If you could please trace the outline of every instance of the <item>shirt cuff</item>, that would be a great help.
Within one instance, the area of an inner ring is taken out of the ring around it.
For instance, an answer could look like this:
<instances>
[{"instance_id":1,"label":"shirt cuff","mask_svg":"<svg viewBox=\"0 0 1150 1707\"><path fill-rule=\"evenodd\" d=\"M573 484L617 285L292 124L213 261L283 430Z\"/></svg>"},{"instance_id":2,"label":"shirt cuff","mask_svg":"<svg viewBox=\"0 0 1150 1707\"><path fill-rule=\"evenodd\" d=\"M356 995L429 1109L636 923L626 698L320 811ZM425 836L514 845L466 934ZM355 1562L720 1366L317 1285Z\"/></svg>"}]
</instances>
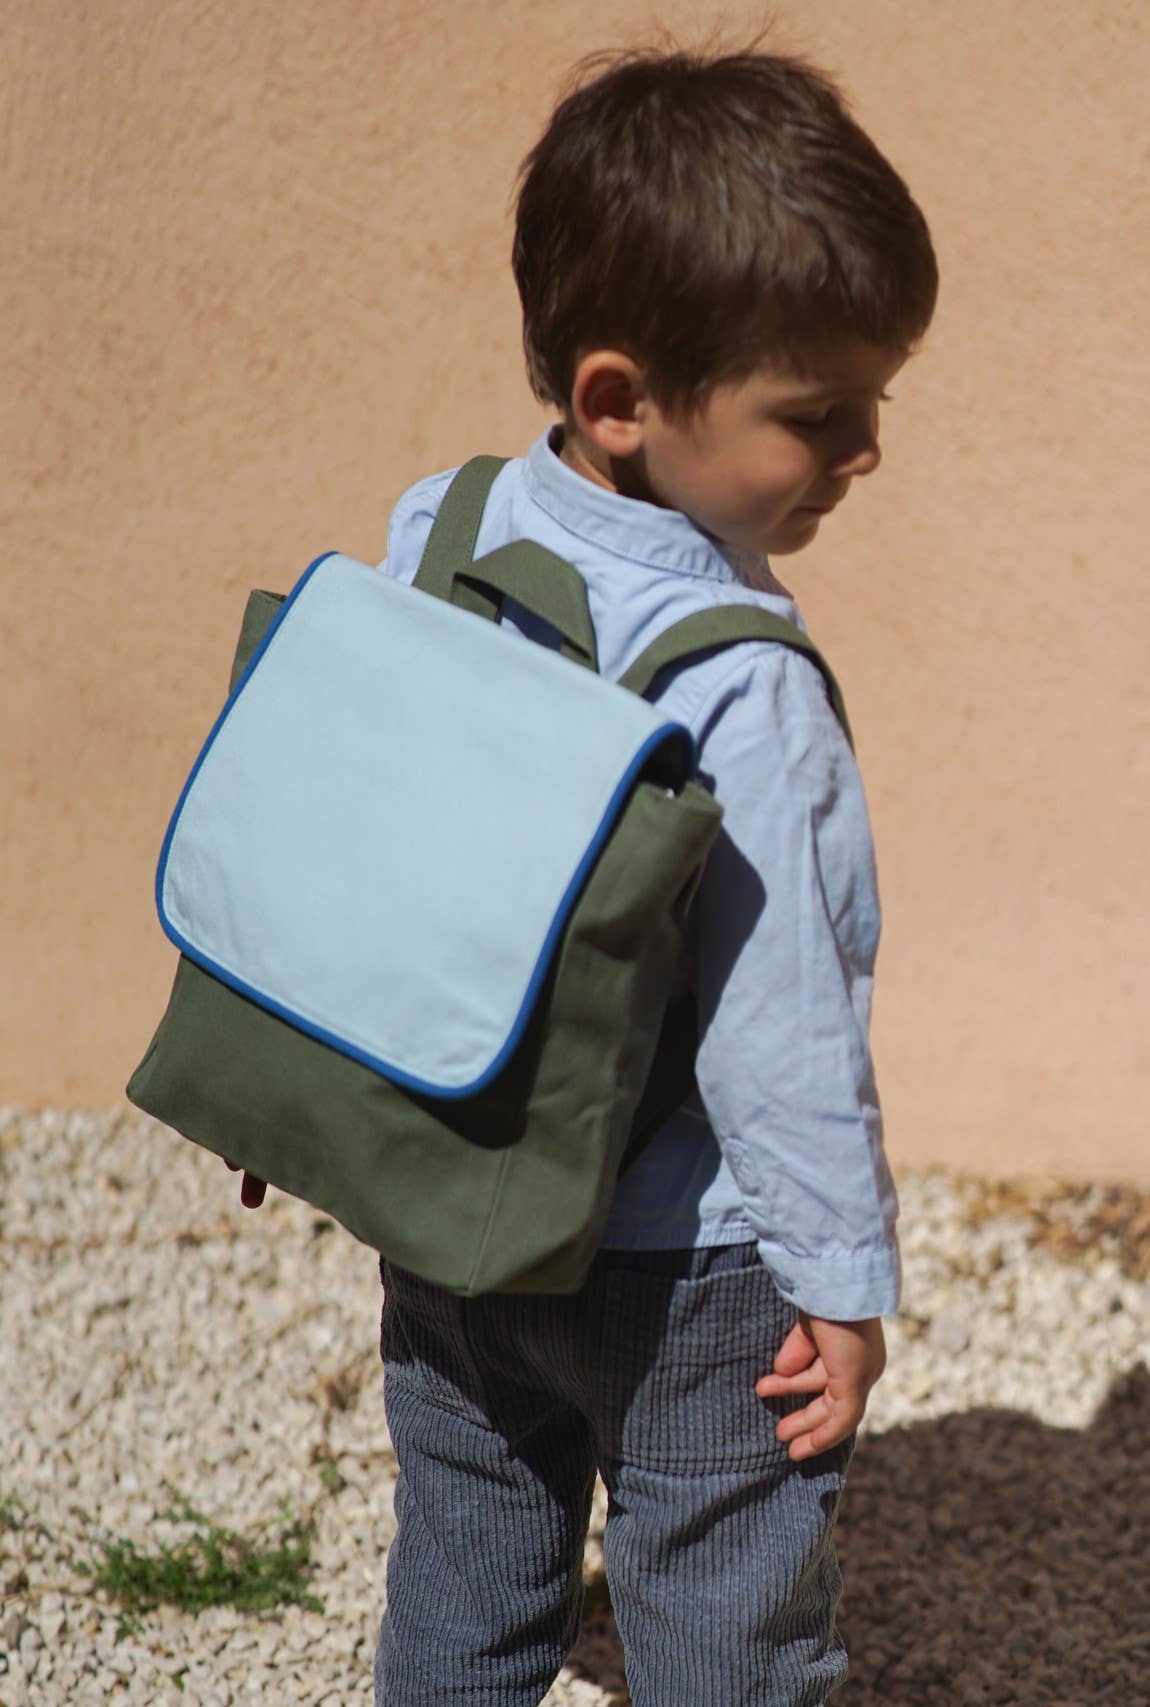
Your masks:
<instances>
[{"instance_id":1,"label":"shirt cuff","mask_svg":"<svg viewBox=\"0 0 1150 1707\"><path fill-rule=\"evenodd\" d=\"M901 1262L897 1243L872 1247L864 1251L814 1256L798 1255L775 1242L758 1239L758 1251L782 1295L808 1314L830 1320L857 1321L895 1313L901 1296Z\"/></svg>"}]
</instances>

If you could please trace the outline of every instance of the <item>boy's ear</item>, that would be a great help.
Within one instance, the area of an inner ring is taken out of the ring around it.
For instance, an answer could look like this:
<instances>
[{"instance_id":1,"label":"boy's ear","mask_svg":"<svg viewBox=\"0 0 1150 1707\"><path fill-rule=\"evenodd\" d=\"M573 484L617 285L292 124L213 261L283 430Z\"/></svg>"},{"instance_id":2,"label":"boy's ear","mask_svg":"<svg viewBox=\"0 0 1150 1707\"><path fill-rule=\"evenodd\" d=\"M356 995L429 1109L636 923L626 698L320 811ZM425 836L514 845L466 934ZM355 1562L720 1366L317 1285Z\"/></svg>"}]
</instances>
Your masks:
<instances>
[{"instance_id":1,"label":"boy's ear","mask_svg":"<svg viewBox=\"0 0 1150 1707\"><path fill-rule=\"evenodd\" d=\"M642 372L632 358L619 351L605 349L588 353L579 360L572 388L571 407L579 432L609 456L624 458L632 456L643 446L644 424L651 407Z\"/></svg>"}]
</instances>

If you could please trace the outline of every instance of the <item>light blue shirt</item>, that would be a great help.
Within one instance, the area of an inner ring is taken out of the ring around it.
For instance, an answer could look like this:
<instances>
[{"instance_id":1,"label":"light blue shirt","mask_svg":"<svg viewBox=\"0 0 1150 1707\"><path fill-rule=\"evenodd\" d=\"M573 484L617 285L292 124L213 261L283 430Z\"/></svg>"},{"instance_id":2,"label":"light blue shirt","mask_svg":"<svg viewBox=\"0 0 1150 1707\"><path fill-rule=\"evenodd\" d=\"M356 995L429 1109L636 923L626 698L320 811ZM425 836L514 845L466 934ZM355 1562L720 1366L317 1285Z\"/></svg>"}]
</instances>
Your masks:
<instances>
[{"instance_id":1,"label":"light blue shirt","mask_svg":"<svg viewBox=\"0 0 1150 1707\"><path fill-rule=\"evenodd\" d=\"M846 1321L892 1312L900 1296L896 1193L883 1149L881 1116L868 1040L872 986L881 922L871 835L859 771L814 665L779 644L747 640L660 674L649 698L696 734L702 779L724 808L723 828L706 866L693 910L692 955L699 1010L698 1096L656 1133L617 1185L602 1243L610 1248L663 1249L754 1241L783 1294L812 1314ZM554 427L499 472L487 502L474 556L514 539L529 537L574 564L586 581L602 673L614 680L669 624L697 610L752 602L804 627L791 596L771 575L766 561L715 543L685 515L601 488L560 461L561 428ZM391 516L384 571L410 584L453 469L431 476L405 491ZM503 620L530 637L554 644L553 634L508 601Z\"/></svg>"}]
</instances>

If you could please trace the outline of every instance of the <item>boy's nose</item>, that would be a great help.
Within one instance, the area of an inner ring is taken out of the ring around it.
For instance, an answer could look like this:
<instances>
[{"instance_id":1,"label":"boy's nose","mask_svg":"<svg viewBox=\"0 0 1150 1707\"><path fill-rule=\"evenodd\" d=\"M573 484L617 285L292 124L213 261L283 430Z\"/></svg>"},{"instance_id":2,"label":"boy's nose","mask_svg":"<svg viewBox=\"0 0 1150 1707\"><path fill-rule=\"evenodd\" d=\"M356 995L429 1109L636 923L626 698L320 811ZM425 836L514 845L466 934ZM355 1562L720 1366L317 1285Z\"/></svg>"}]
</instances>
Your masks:
<instances>
[{"instance_id":1,"label":"boy's nose","mask_svg":"<svg viewBox=\"0 0 1150 1707\"><path fill-rule=\"evenodd\" d=\"M852 445L844 447L842 453L834 458L832 465L834 474L840 478L855 478L873 473L881 464L882 454L876 435L867 435L864 439L855 441Z\"/></svg>"}]
</instances>

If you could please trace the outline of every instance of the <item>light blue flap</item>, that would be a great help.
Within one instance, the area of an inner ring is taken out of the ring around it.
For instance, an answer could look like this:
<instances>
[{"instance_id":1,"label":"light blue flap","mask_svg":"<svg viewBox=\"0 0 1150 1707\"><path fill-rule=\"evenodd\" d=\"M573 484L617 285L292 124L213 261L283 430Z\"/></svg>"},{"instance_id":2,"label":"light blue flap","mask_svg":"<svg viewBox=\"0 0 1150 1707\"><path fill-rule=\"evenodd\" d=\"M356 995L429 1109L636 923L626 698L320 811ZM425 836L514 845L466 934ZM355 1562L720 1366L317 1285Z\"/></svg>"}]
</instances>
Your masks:
<instances>
[{"instance_id":1,"label":"light blue flap","mask_svg":"<svg viewBox=\"0 0 1150 1707\"><path fill-rule=\"evenodd\" d=\"M693 738L645 701L548 650L338 553L319 558L302 577L216 723L173 814L157 872L157 903L163 928L183 953L268 1009L406 1086L442 1096L466 1096L492 1080L518 1042L567 916L637 774L661 742Z\"/></svg>"}]
</instances>

